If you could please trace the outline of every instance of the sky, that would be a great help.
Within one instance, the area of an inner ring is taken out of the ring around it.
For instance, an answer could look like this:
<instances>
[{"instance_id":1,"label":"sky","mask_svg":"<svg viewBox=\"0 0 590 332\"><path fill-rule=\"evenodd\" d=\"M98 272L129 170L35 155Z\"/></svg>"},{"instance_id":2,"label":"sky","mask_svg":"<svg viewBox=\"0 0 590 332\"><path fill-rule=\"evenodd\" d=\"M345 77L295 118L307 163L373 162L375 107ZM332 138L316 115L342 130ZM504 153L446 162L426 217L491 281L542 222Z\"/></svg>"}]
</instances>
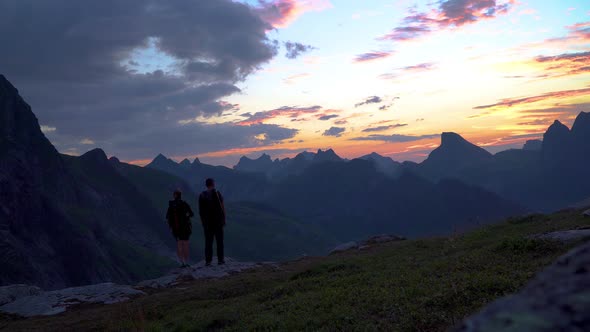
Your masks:
<instances>
[{"instance_id":1,"label":"sky","mask_svg":"<svg viewBox=\"0 0 590 332\"><path fill-rule=\"evenodd\" d=\"M188 0L68 1L0 0L0 71L19 89L38 117L43 132L62 153L77 155L98 147L124 161L144 165L160 153L178 160L198 157L203 162L233 166L242 155L257 157L266 152L274 158L290 157L302 151L332 148L342 157L351 158L374 152L400 160L422 161L440 143L440 132L453 131L492 152L521 147L526 140L538 138L556 118L570 127L579 111L590 111L590 2L581 0L518 1L514 0L366 1L322 0Z\"/></svg>"}]
</instances>

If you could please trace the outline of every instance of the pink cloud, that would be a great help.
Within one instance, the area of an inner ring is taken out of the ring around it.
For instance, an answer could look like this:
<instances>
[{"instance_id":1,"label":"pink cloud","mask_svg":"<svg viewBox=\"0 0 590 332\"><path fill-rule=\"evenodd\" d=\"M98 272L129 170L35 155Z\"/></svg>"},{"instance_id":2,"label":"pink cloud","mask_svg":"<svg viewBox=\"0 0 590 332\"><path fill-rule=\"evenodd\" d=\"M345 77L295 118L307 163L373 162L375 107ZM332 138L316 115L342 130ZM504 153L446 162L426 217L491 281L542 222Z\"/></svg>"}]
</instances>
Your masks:
<instances>
[{"instance_id":1,"label":"pink cloud","mask_svg":"<svg viewBox=\"0 0 590 332\"><path fill-rule=\"evenodd\" d=\"M321 11L332 7L332 6L329 0L259 0L259 5L256 9L260 16L267 22L275 28L284 28L288 26L304 13L311 11Z\"/></svg>"},{"instance_id":2,"label":"pink cloud","mask_svg":"<svg viewBox=\"0 0 590 332\"><path fill-rule=\"evenodd\" d=\"M353 61L353 62L358 63L368 62L372 61L379 60L386 58L392 55L393 53L394 52L376 51L372 51L374 52L370 52L357 55Z\"/></svg>"},{"instance_id":3,"label":"pink cloud","mask_svg":"<svg viewBox=\"0 0 590 332\"><path fill-rule=\"evenodd\" d=\"M403 19L403 24L395 28L389 33L377 39L382 40L407 41L415 39L437 30L446 29L450 27L458 27L477 22L481 20L494 18L500 15L506 14L516 2L516 0L506 0L502 1L490 0L448 0L440 2L438 8L434 8L429 12L419 12L412 10L409 15Z\"/></svg>"},{"instance_id":4,"label":"pink cloud","mask_svg":"<svg viewBox=\"0 0 590 332\"><path fill-rule=\"evenodd\" d=\"M284 106L276 109L265 111L259 112L252 114L247 113L243 115L246 119L237 123L239 125L244 125L261 124L268 120L280 117L288 117L293 120L297 120L299 116L307 114L311 114L318 113L323 107L316 105L308 107L290 106Z\"/></svg>"}]
</instances>

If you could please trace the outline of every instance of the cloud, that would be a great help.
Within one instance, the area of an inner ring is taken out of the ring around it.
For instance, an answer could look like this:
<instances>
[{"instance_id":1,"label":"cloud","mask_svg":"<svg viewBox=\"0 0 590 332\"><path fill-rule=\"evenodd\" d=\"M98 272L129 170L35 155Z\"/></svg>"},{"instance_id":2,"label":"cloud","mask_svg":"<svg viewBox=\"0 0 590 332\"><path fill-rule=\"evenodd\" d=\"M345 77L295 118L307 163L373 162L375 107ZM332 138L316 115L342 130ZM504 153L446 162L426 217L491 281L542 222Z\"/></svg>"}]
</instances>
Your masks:
<instances>
[{"instance_id":1,"label":"cloud","mask_svg":"<svg viewBox=\"0 0 590 332\"><path fill-rule=\"evenodd\" d=\"M290 85L295 84L298 80L311 76L311 74L307 73L302 73L298 74L292 75L284 79L283 80L284 83Z\"/></svg>"},{"instance_id":2,"label":"cloud","mask_svg":"<svg viewBox=\"0 0 590 332\"><path fill-rule=\"evenodd\" d=\"M320 111L322 107L318 105L308 107L290 106L285 106L271 110L259 112L252 114L248 114L248 118L238 123L240 125L245 125L260 124L265 122L265 121L280 117L288 117L296 120L300 116L306 114L316 113Z\"/></svg>"},{"instance_id":3,"label":"cloud","mask_svg":"<svg viewBox=\"0 0 590 332\"><path fill-rule=\"evenodd\" d=\"M60 130L52 133L52 141L61 149L90 136L98 144L105 145L125 154L116 144L139 139L136 130L146 131L138 144L160 143L154 141L161 128L173 128L180 122L189 122L198 117L214 117L237 108L221 99L241 91L236 85L277 54L277 45L266 36L269 26L251 6L228 0L206 1L173 0L157 2L143 1L61 1L41 4L34 0L13 1L0 4L0 43L11 47L0 47L0 67L31 105L42 122ZM156 63L166 63L148 67L144 60L146 52L157 59ZM237 128L236 133L245 133L243 129ZM189 139L193 135L182 131Z\"/></svg>"},{"instance_id":4,"label":"cloud","mask_svg":"<svg viewBox=\"0 0 590 332\"><path fill-rule=\"evenodd\" d=\"M355 103L355 107L359 107L365 105L374 104L378 104L382 102L383 101L381 97L377 96L371 96L369 97L368 97L364 100L363 101L356 104Z\"/></svg>"},{"instance_id":5,"label":"cloud","mask_svg":"<svg viewBox=\"0 0 590 332\"><path fill-rule=\"evenodd\" d=\"M285 28L293 22L305 12L314 11L321 11L332 7L330 1L326 0L259 0L258 6L255 10L262 19L267 22L275 28Z\"/></svg>"},{"instance_id":6,"label":"cloud","mask_svg":"<svg viewBox=\"0 0 590 332\"><path fill-rule=\"evenodd\" d=\"M323 136L330 136L339 137L341 136L344 131L345 133L346 128L342 127L331 127L331 128L326 130L323 134Z\"/></svg>"},{"instance_id":7,"label":"cloud","mask_svg":"<svg viewBox=\"0 0 590 332\"><path fill-rule=\"evenodd\" d=\"M443 0L434 3L439 6L427 12L420 12L413 10L404 18L401 25L395 28L389 33L379 38L381 40L406 41L416 39L437 30L442 30L454 27L460 27L467 24L472 24L485 19L490 19L507 13L516 2L515 0L506 0L502 1L490 0Z\"/></svg>"},{"instance_id":8,"label":"cloud","mask_svg":"<svg viewBox=\"0 0 590 332\"><path fill-rule=\"evenodd\" d=\"M573 53L566 53L554 56L539 56L535 58L535 62L544 66L544 71L556 73L549 76L565 76L582 74L590 72L590 51L585 52Z\"/></svg>"},{"instance_id":9,"label":"cloud","mask_svg":"<svg viewBox=\"0 0 590 332\"><path fill-rule=\"evenodd\" d=\"M391 135L381 135L373 134L368 136L352 138L351 140L360 141L379 141L399 143L418 141L420 140L437 138L441 134L419 135L419 136L395 134Z\"/></svg>"},{"instance_id":10,"label":"cloud","mask_svg":"<svg viewBox=\"0 0 590 332\"><path fill-rule=\"evenodd\" d=\"M420 63L420 64L403 67L401 69L402 71L407 72L417 72L428 71L432 70L436 68L436 63L428 62L426 63Z\"/></svg>"},{"instance_id":11,"label":"cloud","mask_svg":"<svg viewBox=\"0 0 590 332\"><path fill-rule=\"evenodd\" d=\"M310 51L316 49L316 48L310 45L305 45L301 43L295 42L286 42L284 43L286 50L286 54L285 56L289 59L295 59L301 55Z\"/></svg>"},{"instance_id":12,"label":"cloud","mask_svg":"<svg viewBox=\"0 0 590 332\"><path fill-rule=\"evenodd\" d=\"M394 129L407 126L409 124L403 124L400 123L396 124L384 126L373 127L362 130L362 132L380 132L392 129Z\"/></svg>"},{"instance_id":13,"label":"cloud","mask_svg":"<svg viewBox=\"0 0 590 332\"><path fill-rule=\"evenodd\" d=\"M56 131L58 129L55 127L48 126L44 125L41 125L40 128L43 133L47 135L48 134Z\"/></svg>"},{"instance_id":14,"label":"cloud","mask_svg":"<svg viewBox=\"0 0 590 332\"><path fill-rule=\"evenodd\" d=\"M534 103L547 100L556 99L560 99L564 98L582 96L586 95L590 93L590 88L583 88L585 89L567 90L549 92L539 95L526 97L522 98L509 98L503 99L496 103L487 105L483 105L474 107L474 109L483 109L500 108L500 109L513 107L514 106Z\"/></svg>"},{"instance_id":15,"label":"cloud","mask_svg":"<svg viewBox=\"0 0 590 332\"><path fill-rule=\"evenodd\" d=\"M340 117L338 116L340 115L332 114L330 115L322 115L318 117L318 120L323 121L327 121L332 119Z\"/></svg>"},{"instance_id":16,"label":"cloud","mask_svg":"<svg viewBox=\"0 0 590 332\"><path fill-rule=\"evenodd\" d=\"M85 145L94 145L95 143L94 141L88 138L85 138L80 141L80 144Z\"/></svg>"},{"instance_id":17,"label":"cloud","mask_svg":"<svg viewBox=\"0 0 590 332\"><path fill-rule=\"evenodd\" d=\"M394 73L386 73L379 76L380 78L385 79L392 79L397 78L404 74L411 74L431 71L437 68L437 64L432 62L425 63L421 63L416 65L412 65L396 69Z\"/></svg>"},{"instance_id":18,"label":"cloud","mask_svg":"<svg viewBox=\"0 0 590 332\"><path fill-rule=\"evenodd\" d=\"M370 52L357 55L354 59L353 62L357 63L361 63L373 61L383 59L388 57L392 55L393 53L394 52L376 51L372 51L374 52Z\"/></svg>"},{"instance_id":19,"label":"cloud","mask_svg":"<svg viewBox=\"0 0 590 332\"><path fill-rule=\"evenodd\" d=\"M109 155L125 155L125 160L148 159L155 157L154 151L163 152L171 156L190 156L221 151L226 151L234 149L257 148L268 148L280 142L292 139L298 134L298 130L270 124L256 124L245 126L238 126L227 123L213 124L195 122L183 125L178 124L169 126L163 126L155 130L135 130L136 138L128 136L118 136L112 139L113 144L105 147Z\"/></svg>"}]
</instances>

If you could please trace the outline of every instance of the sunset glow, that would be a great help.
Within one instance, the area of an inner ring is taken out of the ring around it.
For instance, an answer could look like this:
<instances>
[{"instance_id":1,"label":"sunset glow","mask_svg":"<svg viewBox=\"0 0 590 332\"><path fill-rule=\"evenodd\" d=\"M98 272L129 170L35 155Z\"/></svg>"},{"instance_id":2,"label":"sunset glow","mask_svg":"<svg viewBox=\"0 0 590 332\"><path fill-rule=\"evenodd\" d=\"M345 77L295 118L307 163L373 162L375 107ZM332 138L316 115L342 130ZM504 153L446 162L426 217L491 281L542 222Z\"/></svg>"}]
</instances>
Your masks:
<instances>
[{"instance_id":1,"label":"sunset glow","mask_svg":"<svg viewBox=\"0 0 590 332\"><path fill-rule=\"evenodd\" d=\"M148 88L136 89L133 98L142 98L145 105L111 101L104 105L69 103L54 109L30 97L43 126L54 129L45 133L63 153L79 154L96 145L125 161L143 165L160 152L178 160L198 157L204 162L233 166L242 154L255 158L263 153L280 158L292 156L301 151L333 148L341 157L352 158L375 152L400 160L421 160L438 144L440 132L453 131L493 152L520 147L526 140L539 137L556 118L570 126L575 115L590 108L590 3L582 0L555 1L473 0L464 1L446 0L435 2L425 1L249 0L240 2L266 24L258 36L271 50L269 54L245 53L240 50L229 56L197 50L191 54L155 33L118 61L131 79L181 81L184 87L154 97ZM132 129L114 124L108 132L88 130L108 106L125 117L129 105L138 109L125 120L138 125ZM77 107L92 115L76 125L66 123L54 114ZM164 133L157 137L151 128L165 122L168 134L190 133L169 143ZM208 72L222 72L227 58L235 62L231 78ZM200 89L206 85L208 102L192 101L204 94L184 94L191 89ZM26 97L36 92L16 77ZM177 148L168 151L165 142ZM150 113L140 114L147 107ZM162 144L151 144L152 139Z\"/></svg>"}]
</instances>

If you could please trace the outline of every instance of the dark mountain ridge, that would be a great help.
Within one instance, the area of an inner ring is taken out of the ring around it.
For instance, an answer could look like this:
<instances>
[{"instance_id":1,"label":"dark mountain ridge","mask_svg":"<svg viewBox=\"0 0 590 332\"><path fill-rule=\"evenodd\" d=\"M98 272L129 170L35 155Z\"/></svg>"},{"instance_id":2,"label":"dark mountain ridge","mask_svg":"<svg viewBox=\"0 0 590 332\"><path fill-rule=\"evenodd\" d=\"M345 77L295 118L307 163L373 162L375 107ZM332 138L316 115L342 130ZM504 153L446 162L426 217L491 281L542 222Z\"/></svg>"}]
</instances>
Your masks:
<instances>
[{"instance_id":1,"label":"dark mountain ridge","mask_svg":"<svg viewBox=\"0 0 590 332\"><path fill-rule=\"evenodd\" d=\"M196 210L196 194L185 180L160 170L129 165L121 162L113 156L110 160L102 149L94 149L80 156L60 155L41 131L39 124L30 107L6 79L0 75L0 266L0 285L25 283L52 289L105 282L130 283L159 276L175 265L174 242L164 218L166 209L173 189L180 188ZM226 235L228 239L227 254L237 258L251 260L286 259L296 257L304 253L316 254L334 243L309 227L302 227L297 221L259 205L255 206L229 203L228 208L232 225ZM186 161L179 165L160 155L156 162L161 167L186 168ZM199 229L196 224L193 253L202 252ZM190 165L190 169L218 170L226 169L200 164L197 160Z\"/></svg>"}]
</instances>

